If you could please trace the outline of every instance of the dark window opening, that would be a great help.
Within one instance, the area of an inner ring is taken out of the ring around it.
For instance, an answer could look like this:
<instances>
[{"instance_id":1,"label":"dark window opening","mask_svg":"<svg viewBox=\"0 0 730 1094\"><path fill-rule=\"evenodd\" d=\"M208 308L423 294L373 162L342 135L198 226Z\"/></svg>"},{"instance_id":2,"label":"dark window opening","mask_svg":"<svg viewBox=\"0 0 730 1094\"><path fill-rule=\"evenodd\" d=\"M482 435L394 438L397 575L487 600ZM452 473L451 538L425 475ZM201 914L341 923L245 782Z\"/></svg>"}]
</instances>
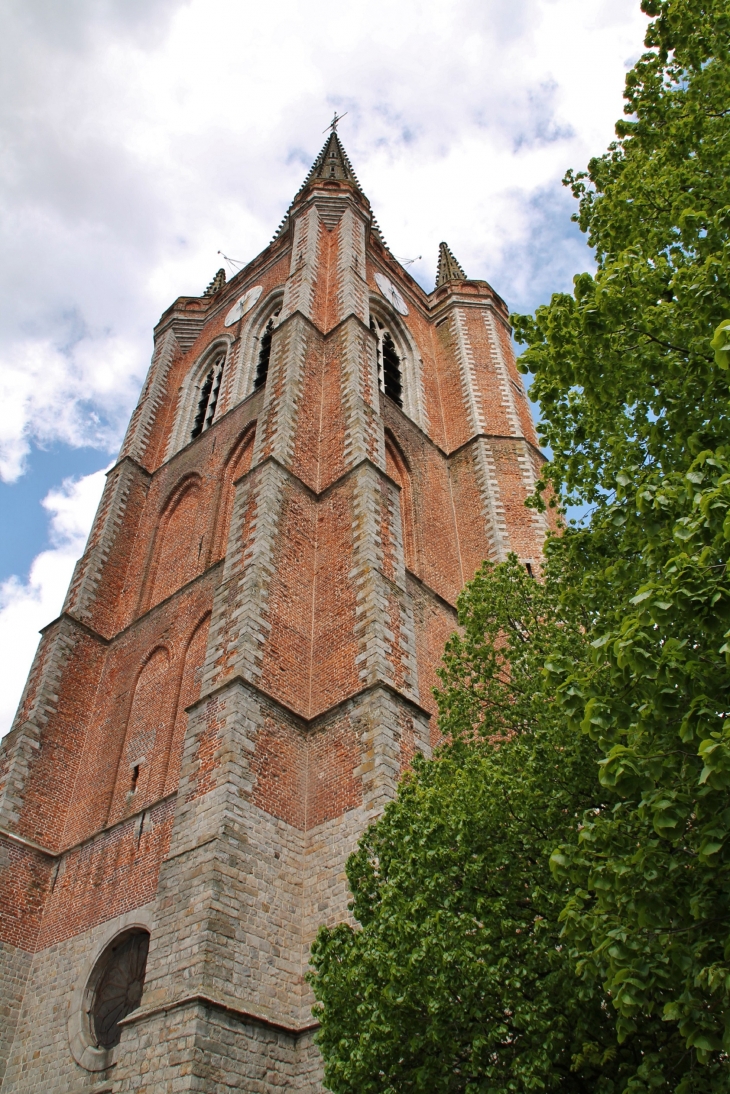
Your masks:
<instances>
[{"instance_id":1,"label":"dark window opening","mask_svg":"<svg viewBox=\"0 0 730 1094\"><path fill-rule=\"evenodd\" d=\"M131 789L133 794L136 791L136 787L138 782L140 771L140 765L138 764L133 767Z\"/></svg>"},{"instance_id":2,"label":"dark window opening","mask_svg":"<svg viewBox=\"0 0 730 1094\"><path fill-rule=\"evenodd\" d=\"M400 407L402 406L402 390L400 364L400 359L397 353L391 336L387 331L383 338L382 354L383 384L385 393Z\"/></svg>"},{"instance_id":3,"label":"dark window opening","mask_svg":"<svg viewBox=\"0 0 730 1094\"><path fill-rule=\"evenodd\" d=\"M371 317L370 322L370 328L376 336L377 344L377 355L378 381L380 389L400 407L402 407L402 389L401 360L392 337L390 333Z\"/></svg>"},{"instance_id":4,"label":"dark window opening","mask_svg":"<svg viewBox=\"0 0 730 1094\"><path fill-rule=\"evenodd\" d=\"M92 1031L98 1047L111 1048L118 1044L121 1037L121 1028L119 1022L138 1007L141 1001L144 984L149 943L149 933L138 930L121 938L105 953L90 1012Z\"/></svg>"},{"instance_id":5,"label":"dark window opening","mask_svg":"<svg viewBox=\"0 0 730 1094\"><path fill-rule=\"evenodd\" d=\"M214 374L212 369L208 374L201 389L198 409L191 434L191 438L197 437L203 430L207 410L208 402L213 385Z\"/></svg>"},{"instance_id":6,"label":"dark window opening","mask_svg":"<svg viewBox=\"0 0 730 1094\"><path fill-rule=\"evenodd\" d=\"M529 577L534 577L532 566L531 562L526 562L525 565L526 571Z\"/></svg>"},{"instance_id":7,"label":"dark window opening","mask_svg":"<svg viewBox=\"0 0 730 1094\"><path fill-rule=\"evenodd\" d=\"M212 423L217 405L223 371L221 367L216 371L208 405L208 410L205 421L204 428L207 429Z\"/></svg>"},{"instance_id":8,"label":"dark window opening","mask_svg":"<svg viewBox=\"0 0 730 1094\"><path fill-rule=\"evenodd\" d=\"M198 437L204 430L208 429L213 422L218 401L225 362L225 353L217 357L205 378L200 390L198 408L191 432L191 439Z\"/></svg>"},{"instance_id":9,"label":"dark window opening","mask_svg":"<svg viewBox=\"0 0 730 1094\"><path fill-rule=\"evenodd\" d=\"M257 368L254 384L254 389L258 389L265 385L267 379L272 347L272 339L274 328L274 321L279 312L277 311L269 320L261 337Z\"/></svg>"}]
</instances>

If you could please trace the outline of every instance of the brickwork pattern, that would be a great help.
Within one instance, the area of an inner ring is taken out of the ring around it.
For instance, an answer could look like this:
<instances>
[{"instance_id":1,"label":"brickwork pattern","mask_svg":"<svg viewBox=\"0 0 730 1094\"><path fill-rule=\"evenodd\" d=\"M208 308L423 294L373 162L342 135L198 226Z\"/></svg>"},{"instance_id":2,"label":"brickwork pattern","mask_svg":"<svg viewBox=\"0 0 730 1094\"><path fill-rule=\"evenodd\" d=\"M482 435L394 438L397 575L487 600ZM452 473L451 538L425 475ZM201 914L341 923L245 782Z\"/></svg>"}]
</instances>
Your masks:
<instances>
[{"instance_id":1,"label":"brickwork pattern","mask_svg":"<svg viewBox=\"0 0 730 1094\"><path fill-rule=\"evenodd\" d=\"M165 399L168 376L174 361L180 352L180 346L176 339L174 330L168 329L157 344L148 375L121 448L120 457L128 456L143 466L151 443L154 426Z\"/></svg>"},{"instance_id":2,"label":"brickwork pattern","mask_svg":"<svg viewBox=\"0 0 730 1094\"><path fill-rule=\"evenodd\" d=\"M119 548L123 544L133 542L137 522L144 507L149 483L149 474L130 458L124 458L108 475L102 499L83 555L76 566L63 610L91 626L107 638L115 633L116 608L128 571L130 552Z\"/></svg>"},{"instance_id":3,"label":"brickwork pattern","mask_svg":"<svg viewBox=\"0 0 730 1094\"><path fill-rule=\"evenodd\" d=\"M0 794L0 822L18 835L54 850L59 846L63 821L71 803L80 760L80 728L85 724L104 654L104 642L67 616L62 616L44 634L27 689L12 731L2 744L8 756L7 772Z\"/></svg>"},{"instance_id":4,"label":"brickwork pattern","mask_svg":"<svg viewBox=\"0 0 730 1094\"><path fill-rule=\"evenodd\" d=\"M74 777L67 784L72 806L55 819L56 834L53 850L73 846L129 814L151 805L164 794L168 771L179 765L179 758L169 754L177 722L183 716L183 677L196 669L189 664L188 654L194 634L209 613L219 566L189 584L175 599L164 602L119 634L106 653L103 665L93 679L94 702L90 703L81 724L86 732L77 736ZM150 710L134 709L137 689L151 660L156 663ZM135 725L141 728L146 724L156 737L146 753L125 754L125 744L131 744ZM140 766L133 788L133 766ZM182 741L178 731L176 748L181 749ZM167 672L158 672L166 658ZM197 644L198 657L204 653Z\"/></svg>"},{"instance_id":5,"label":"brickwork pattern","mask_svg":"<svg viewBox=\"0 0 730 1094\"><path fill-rule=\"evenodd\" d=\"M8 945L11 950L15 948L31 953L36 949L47 897L52 885L56 867L52 856L18 838L0 837L0 920L3 930L2 942Z\"/></svg>"}]
</instances>

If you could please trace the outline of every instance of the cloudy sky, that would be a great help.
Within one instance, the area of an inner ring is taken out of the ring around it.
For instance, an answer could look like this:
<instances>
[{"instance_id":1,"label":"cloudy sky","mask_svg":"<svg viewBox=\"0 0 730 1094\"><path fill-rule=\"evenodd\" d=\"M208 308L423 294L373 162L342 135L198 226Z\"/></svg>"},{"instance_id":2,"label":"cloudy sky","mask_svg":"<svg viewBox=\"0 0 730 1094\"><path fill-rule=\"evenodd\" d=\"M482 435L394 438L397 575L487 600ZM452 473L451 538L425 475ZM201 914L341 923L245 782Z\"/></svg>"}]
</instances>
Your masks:
<instances>
[{"instance_id":1,"label":"cloudy sky","mask_svg":"<svg viewBox=\"0 0 730 1094\"><path fill-rule=\"evenodd\" d=\"M332 111L347 112L339 131L390 246L429 291L433 285L439 240L447 239L469 276L489 279L514 310L531 310L592 260L570 216L572 200L559 182L566 171L605 149L621 111L624 74L640 53L646 22L635 0L280 0L4 0L0 17L0 241L3 309L0 315L0 734L8 728L35 649L38 629L58 614L74 561L83 549L106 469L113 460L150 359L152 326L176 295L200 293L222 262L218 252L247 262L266 245L319 149Z\"/></svg>"}]
</instances>

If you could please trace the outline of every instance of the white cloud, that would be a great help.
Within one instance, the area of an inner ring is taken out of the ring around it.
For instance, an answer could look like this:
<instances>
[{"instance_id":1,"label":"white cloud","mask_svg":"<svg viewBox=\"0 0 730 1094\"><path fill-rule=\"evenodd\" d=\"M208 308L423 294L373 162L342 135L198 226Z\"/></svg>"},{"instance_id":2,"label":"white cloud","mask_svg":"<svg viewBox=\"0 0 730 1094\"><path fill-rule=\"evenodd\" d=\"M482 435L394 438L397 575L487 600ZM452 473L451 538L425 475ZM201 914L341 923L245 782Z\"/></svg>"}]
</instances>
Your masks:
<instances>
[{"instance_id":1,"label":"white cloud","mask_svg":"<svg viewBox=\"0 0 730 1094\"><path fill-rule=\"evenodd\" d=\"M59 441L74 445L88 445L108 450L116 448L120 431L126 423L128 406L138 392L136 347L121 337L111 335L80 337L74 347L64 348L54 345L49 338L19 341L7 347L0 376L0 478L11 483L22 474L31 439L41 443Z\"/></svg>"},{"instance_id":2,"label":"white cloud","mask_svg":"<svg viewBox=\"0 0 730 1094\"><path fill-rule=\"evenodd\" d=\"M151 327L176 294L201 291L219 263L218 248L247 261L266 245L323 139L321 131L335 106L348 112L341 133L393 251L406 257L424 256L412 269L427 284L433 276L439 239L446 237L471 276L487 276L510 302L530 300L550 269L562 280L587 258L568 226L569 199L558 187L563 171L605 148L619 114L625 65L640 52L645 20L634 0L351 0L281 1L275 6L240 0L7 0L0 25L0 128L5 151L0 168L0 242L5 258L0 281L5 306L0 323L3 410L0 414L0 475L9 482L21 475L31 442L94 443L113 452L149 360ZM541 245L554 238L556 215L566 227L555 251Z\"/></svg>"},{"instance_id":3,"label":"white cloud","mask_svg":"<svg viewBox=\"0 0 730 1094\"><path fill-rule=\"evenodd\" d=\"M3 686L0 690L0 736L9 730L39 640L38 631L59 614L76 560L82 553L104 485L105 470L75 480L66 478L60 488L49 491L42 503L50 515L49 528L50 549L42 552L33 560L27 583L14 576L0 584L0 662L3 666Z\"/></svg>"}]
</instances>

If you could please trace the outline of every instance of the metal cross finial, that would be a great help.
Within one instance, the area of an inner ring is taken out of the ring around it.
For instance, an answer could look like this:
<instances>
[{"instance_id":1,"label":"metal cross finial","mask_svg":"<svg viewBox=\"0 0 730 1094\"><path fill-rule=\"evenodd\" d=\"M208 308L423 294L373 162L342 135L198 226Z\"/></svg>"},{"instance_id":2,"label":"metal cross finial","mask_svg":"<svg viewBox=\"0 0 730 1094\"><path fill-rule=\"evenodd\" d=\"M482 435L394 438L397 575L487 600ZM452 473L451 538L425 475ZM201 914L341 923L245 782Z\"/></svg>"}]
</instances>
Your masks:
<instances>
[{"instance_id":1,"label":"metal cross finial","mask_svg":"<svg viewBox=\"0 0 730 1094\"><path fill-rule=\"evenodd\" d=\"M334 133L338 132L337 131L337 123L349 112L345 112L341 115L338 115L336 110L335 110L332 121L326 128L323 132L330 130Z\"/></svg>"}]
</instances>

